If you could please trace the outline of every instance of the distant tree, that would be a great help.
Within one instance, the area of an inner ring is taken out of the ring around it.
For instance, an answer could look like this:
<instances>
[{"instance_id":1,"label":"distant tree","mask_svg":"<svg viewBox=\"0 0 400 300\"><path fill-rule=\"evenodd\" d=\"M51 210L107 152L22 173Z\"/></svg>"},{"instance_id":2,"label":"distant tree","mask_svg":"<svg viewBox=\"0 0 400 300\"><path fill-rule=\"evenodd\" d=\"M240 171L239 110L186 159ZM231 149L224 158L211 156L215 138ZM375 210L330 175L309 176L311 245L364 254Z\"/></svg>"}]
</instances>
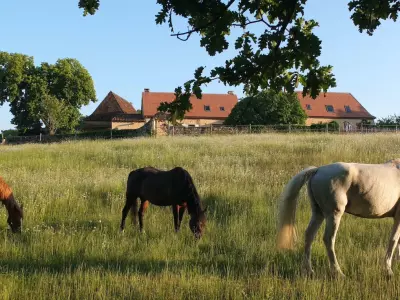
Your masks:
<instances>
[{"instance_id":1,"label":"distant tree","mask_svg":"<svg viewBox=\"0 0 400 300\"><path fill-rule=\"evenodd\" d=\"M230 125L250 125L287 124L296 124L300 125L304 124L307 117L305 112L302 108L300 103L296 95L292 93L287 93L281 92L277 93L274 91L270 90L268 91L261 92L255 96L250 96L243 99L237 103L226 120L225 119L225 124Z\"/></svg>"},{"instance_id":2,"label":"distant tree","mask_svg":"<svg viewBox=\"0 0 400 300\"><path fill-rule=\"evenodd\" d=\"M395 114L393 115L392 115L378 119L375 123L375 125L380 126L391 126L400 125L400 116L399 116Z\"/></svg>"},{"instance_id":3,"label":"distant tree","mask_svg":"<svg viewBox=\"0 0 400 300\"><path fill-rule=\"evenodd\" d=\"M48 130L50 135L54 135L59 128L64 128L68 127L68 123L70 114L69 114L67 105L63 101L59 101L55 96L44 94L42 97L41 106L39 110L39 117Z\"/></svg>"},{"instance_id":4,"label":"distant tree","mask_svg":"<svg viewBox=\"0 0 400 300\"><path fill-rule=\"evenodd\" d=\"M398 116L395 114L393 115L389 115L388 117L384 117L377 120L376 125L381 125L379 126L386 125L400 125L400 116Z\"/></svg>"},{"instance_id":5,"label":"distant tree","mask_svg":"<svg viewBox=\"0 0 400 300\"><path fill-rule=\"evenodd\" d=\"M167 23L171 31L171 35L185 42L196 33L200 36L200 46L205 48L211 57L230 49L234 56L228 58L224 64L213 69L203 76L204 66L197 69L192 80L187 81L183 86L175 89L176 101L161 104L159 110L168 113L172 118L181 119L192 107L189 99L192 93L201 98L201 87L216 79L227 85L236 86L243 84L246 93L253 95L261 90L272 89L279 91L283 88L292 93L300 83L303 87L303 95L308 94L315 99L320 92L336 86L336 81L333 74L331 65L321 65L319 58L321 54L321 41L314 31L319 25L317 21L304 17L307 0L176 0L152 0L161 6L155 18L157 24ZM400 0L347 0L341 4L346 5L351 14L351 19L360 32L366 31L370 36L381 25L381 21L389 19L396 21L400 10ZM100 7L101 0L79 0L79 7L83 9L85 15L89 14L93 15ZM182 31L176 30L174 21L182 18L187 21L188 28Z\"/></svg>"},{"instance_id":6,"label":"distant tree","mask_svg":"<svg viewBox=\"0 0 400 300\"><path fill-rule=\"evenodd\" d=\"M53 134L58 130L69 131L73 131L79 121L81 115L79 109L83 106L96 101L96 95L92 78L89 73L77 60L68 58L64 59L60 59L54 64L43 63L39 66L35 66L33 58L22 54L12 53L0 52L0 105L9 102L10 106L10 110L13 115L12 123L16 125L18 130L23 134L41 132L42 123L45 125L48 132ZM62 110L62 116L59 114Z\"/></svg>"},{"instance_id":7,"label":"distant tree","mask_svg":"<svg viewBox=\"0 0 400 300\"><path fill-rule=\"evenodd\" d=\"M4 138L11 136L18 136L19 132L18 134L18 130L14 129L10 129L6 130L2 130L1 132Z\"/></svg>"}]
</instances>

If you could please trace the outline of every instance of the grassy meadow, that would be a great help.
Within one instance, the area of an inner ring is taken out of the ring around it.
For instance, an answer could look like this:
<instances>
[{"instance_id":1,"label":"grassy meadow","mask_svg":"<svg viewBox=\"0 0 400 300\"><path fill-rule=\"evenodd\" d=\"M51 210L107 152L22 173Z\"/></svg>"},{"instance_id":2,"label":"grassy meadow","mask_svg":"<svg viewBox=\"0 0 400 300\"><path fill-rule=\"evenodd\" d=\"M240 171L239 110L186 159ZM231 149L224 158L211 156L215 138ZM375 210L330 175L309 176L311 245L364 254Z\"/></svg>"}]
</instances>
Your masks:
<instances>
[{"instance_id":1,"label":"grassy meadow","mask_svg":"<svg viewBox=\"0 0 400 300\"><path fill-rule=\"evenodd\" d=\"M391 299L400 297L400 267L395 260L393 268L396 277L390 280L385 277L384 257L392 223L390 219L370 220L344 215L336 242L338 260L347 278L336 280L329 278L328 260L322 240L323 224L313 245L312 256L315 278L307 279L300 275L304 232L311 214L305 188L301 194L296 222L300 238L295 252L280 253L275 250L277 199L287 181L300 170L310 165L320 165L338 161L378 163L400 156L400 138L395 135L353 135L343 136L320 134L271 134L265 135L157 138L111 141L87 141L45 145L0 146L0 174L13 188L17 201L25 205L24 229L22 235L12 235L7 228L5 208L0 210L0 299L7 299ZM191 173L204 203L208 208L208 220L205 236L196 243L188 227L189 217L185 214L180 233L175 235L171 210L150 205L144 219L145 233L139 234L137 226L133 228L129 217L125 233L119 233L119 225L124 198L127 175L131 170L148 165L166 169L181 165Z\"/></svg>"}]
</instances>

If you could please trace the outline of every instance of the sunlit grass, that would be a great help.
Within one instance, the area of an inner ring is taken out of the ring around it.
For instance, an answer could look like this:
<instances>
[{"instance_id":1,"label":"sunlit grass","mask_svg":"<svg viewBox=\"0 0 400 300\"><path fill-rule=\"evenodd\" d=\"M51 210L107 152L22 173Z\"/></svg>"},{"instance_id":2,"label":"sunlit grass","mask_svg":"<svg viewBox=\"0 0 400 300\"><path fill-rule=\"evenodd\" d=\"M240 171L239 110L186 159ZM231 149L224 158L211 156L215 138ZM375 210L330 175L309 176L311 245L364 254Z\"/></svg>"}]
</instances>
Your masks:
<instances>
[{"instance_id":1,"label":"sunlit grass","mask_svg":"<svg viewBox=\"0 0 400 300\"><path fill-rule=\"evenodd\" d=\"M188 137L110 141L73 142L47 145L0 146L0 174L13 188L18 201L25 204L24 233L20 236L10 234L6 227L6 211L0 210L0 299L180 299L244 299L386 299L399 297L400 268L394 264L395 279L388 281L385 276L383 263L392 220L367 220L346 215L341 224L336 245L339 262L347 278L339 281L330 279L328 275L328 262L322 240L322 227L313 246L312 257L316 278L307 280L300 275L303 236L310 217L310 210L305 191L301 193L297 222L300 240L295 252L278 254L275 247L276 211L278 197L287 181L300 170L311 165L317 166L337 161L379 163L400 156L400 138L395 135L355 135L343 136L319 134L279 135ZM208 225L203 239L196 244L188 227L188 218L186 214L179 234L174 233L171 209L150 206L145 216L145 233L140 235L128 220L125 234L118 231L124 199L126 179L131 170L148 165L164 169L181 166L191 173L204 203L208 206Z\"/></svg>"}]
</instances>

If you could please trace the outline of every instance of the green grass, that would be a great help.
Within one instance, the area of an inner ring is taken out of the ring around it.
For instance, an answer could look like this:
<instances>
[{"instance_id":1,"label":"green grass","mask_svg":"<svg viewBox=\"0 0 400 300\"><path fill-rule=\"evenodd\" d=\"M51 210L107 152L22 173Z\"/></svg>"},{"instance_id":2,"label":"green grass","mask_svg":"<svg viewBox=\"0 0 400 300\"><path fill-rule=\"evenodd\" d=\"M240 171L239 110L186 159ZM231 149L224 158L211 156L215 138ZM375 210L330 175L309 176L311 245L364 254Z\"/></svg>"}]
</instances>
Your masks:
<instances>
[{"instance_id":1,"label":"green grass","mask_svg":"<svg viewBox=\"0 0 400 300\"><path fill-rule=\"evenodd\" d=\"M379 163L400 156L400 138L395 135L354 135L344 136L317 134L289 135L285 134L216 137L140 139L134 140L77 142L46 145L0 146L0 174L13 188L18 201L24 203L25 210L24 231L22 235L12 235L7 228L5 209L0 210L0 299L9 299L262 299L386 299L399 297L400 267L394 263L395 278L387 280L383 263L392 220L368 220L345 215L340 226L336 245L338 260L347 278L343 280L332 280L328 274L328 262L322 241L323 225L312 248L312 259L316 277L308 280L300 275L304 232L310 218L310 209L305 190L301 193L297 218L300 241L294 252L280 253L275 250L277 199L287 181L300 170L310 165L321 165L337 161ZM188 218L186 214L179 234L174 233L171 209L150 206L145 216L145 234L139 234L137 228L133 229L129 218L125 233L118 232L121 210L124 204L125 183L130 170L148 165L166 169L179 165L188 169L208 210L208 223L204 237L196 244L188 227Z\"/></svg>"}]
</instances>

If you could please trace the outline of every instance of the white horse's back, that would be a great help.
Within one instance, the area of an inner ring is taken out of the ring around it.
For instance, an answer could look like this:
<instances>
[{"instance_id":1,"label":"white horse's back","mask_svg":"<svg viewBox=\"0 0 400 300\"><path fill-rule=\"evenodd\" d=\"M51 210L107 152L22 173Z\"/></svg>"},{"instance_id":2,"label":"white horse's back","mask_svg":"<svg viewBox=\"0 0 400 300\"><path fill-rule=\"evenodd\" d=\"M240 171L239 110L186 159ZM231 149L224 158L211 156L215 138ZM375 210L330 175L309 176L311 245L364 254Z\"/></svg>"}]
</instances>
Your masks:
<instances>
[{"instance_id":1,"label":"white horse's back","mask_svg":"<svg viewBox=\"0 0 400 300\"><path fill-rule=\"evenodd\" d=\"M397 203L400 197L400 174L399 170L391 165L379 164L337 163L336 163L320 167L314 176L310 179L310 186L315 199L319 206L325 213L329 213L333 208L338 209L343 209L347 213L366 218L375 218L393 216L393 210Z\"/></svg>"}]
</instances>

